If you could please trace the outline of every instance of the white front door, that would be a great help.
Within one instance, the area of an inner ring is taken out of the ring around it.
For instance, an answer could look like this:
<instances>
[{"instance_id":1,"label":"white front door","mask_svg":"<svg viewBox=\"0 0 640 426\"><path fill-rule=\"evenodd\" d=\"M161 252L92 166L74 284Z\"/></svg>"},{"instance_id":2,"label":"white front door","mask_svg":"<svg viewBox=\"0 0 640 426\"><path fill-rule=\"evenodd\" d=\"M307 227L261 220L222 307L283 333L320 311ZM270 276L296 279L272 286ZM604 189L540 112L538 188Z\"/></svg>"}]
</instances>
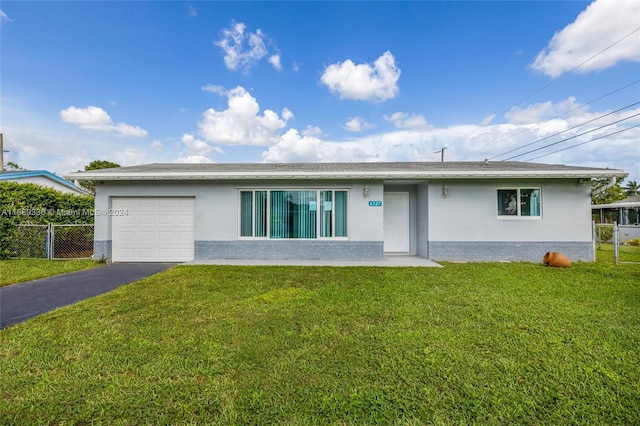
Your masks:
<instances>
[{"instance_id":1,"label":"white front door","mask_svg":"<svg viewBox=\"0 0 640 426\"><path fill-rule=\"evenodd\" d=\"M409 236L410 232L409 219L409 192L385 192L383 204L384 236L384 252L408 253L410 249L410 245Z\"/></svg>"}]
</instances>

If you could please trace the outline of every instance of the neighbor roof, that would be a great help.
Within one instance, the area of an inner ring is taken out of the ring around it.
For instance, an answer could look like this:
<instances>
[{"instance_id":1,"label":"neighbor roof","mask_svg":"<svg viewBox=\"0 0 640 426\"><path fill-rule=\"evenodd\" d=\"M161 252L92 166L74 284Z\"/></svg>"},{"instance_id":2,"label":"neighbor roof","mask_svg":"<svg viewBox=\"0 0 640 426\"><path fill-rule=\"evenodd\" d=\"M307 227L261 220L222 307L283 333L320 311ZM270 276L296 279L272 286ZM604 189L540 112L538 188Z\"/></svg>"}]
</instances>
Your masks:
<instances>
[{"instance_id":1,"label":"neighbor roof","mask_svg":"<svg viewBox=\"0 0 640 426\"><path fill-rule=\"evenodd\" d=\"M20 170L18 171L4 171L0 172L0 180L5 180L10 181L26 179L36 177L43 177L55 182L79 193L88 194L91 193L75 185L74 183L67 180L62 177L50 172L46 170Z\"/></svg>"},{"instance_id":2,"label":"neighbor roof","mask_svg":"<svg viewBox=\"0 0 640 426\"><path fill-rule=\"evenodd\" d=\"M636 196L631 196L613 203L606 204L592 205L592 209L598 209L621 208L636 208L640 207L640 195L634 195Z\"/></svg>"},{"instance_id":3,"label":"neighbor roof","mask_svg":"<svg viewBox=\"0 0 640 426\"><path fill-rule=\"evenodd\" d=\"M71 173L66 177L79 180L210 180L285 179L424 179L447 178L528 178L532 177L557 178L624 177L628 174L621 170L518 162L490 162L379 162L357 163L199 163L195 164L175 163L160 163Z\"/></svg>"}]
</instances>

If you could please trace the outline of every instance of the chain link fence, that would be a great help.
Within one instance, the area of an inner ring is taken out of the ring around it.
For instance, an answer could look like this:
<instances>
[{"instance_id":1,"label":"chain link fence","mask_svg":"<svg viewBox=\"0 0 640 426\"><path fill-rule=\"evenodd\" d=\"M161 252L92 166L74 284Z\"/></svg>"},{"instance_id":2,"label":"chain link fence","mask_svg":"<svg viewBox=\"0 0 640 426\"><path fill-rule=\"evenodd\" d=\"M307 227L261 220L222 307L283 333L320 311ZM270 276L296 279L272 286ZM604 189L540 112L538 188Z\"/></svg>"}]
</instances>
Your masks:
<instances>
[{"instance_id":1,"label":"chain link fence","mask_svg":"<svg viewBox=\"0 0 640 426\"><path fill-rule=\"evenodd\" d=\"M596 248L603 251L611 251L615 263L640 263L640 225L619 225L615 222L612 224L595 224L594 233Z\"/></svg>"},{"instance_id":2,"label":"chain link fence","mask_svg":"<svg viewBox=\"0 0 640 426\"><path fill-rule=\"evenodd\" d=\"M62 225L58 224L36 225L21 224L15 226L14 232L9 249L11 258L69 259L86 258L92 258L93 252L94 224L76 224Z\"/></svg>"},{"instance_id":3,"label":"chain link fence","mask_svg":"<svg viewBox=\"0 0 640 426\"><path fill-rule=\"evenodd\" d=\"M9 247L10 258L30 258L49 259L50 243L50 225L40 225L23 224L15 226Z\"/></svg>"}]
</instances>

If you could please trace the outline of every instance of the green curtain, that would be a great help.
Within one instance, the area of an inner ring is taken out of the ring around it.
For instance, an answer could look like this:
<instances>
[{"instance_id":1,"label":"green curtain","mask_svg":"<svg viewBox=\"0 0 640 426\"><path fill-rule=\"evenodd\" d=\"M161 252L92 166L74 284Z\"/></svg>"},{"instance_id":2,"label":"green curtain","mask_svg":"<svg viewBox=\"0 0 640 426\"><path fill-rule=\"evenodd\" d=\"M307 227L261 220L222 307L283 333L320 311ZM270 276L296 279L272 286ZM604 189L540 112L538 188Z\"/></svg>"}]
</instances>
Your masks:
<instances>
[{"instance_id":1,"label":"green curtain","mask_svg":"<svg viewBox=\"0 0 640 426\"><path fill-rule=\"evenodd\" d=\"M316 211L311 209L311 203L316 201L316 191L299 191L294 194L295 215L293 219L293 229L294 231L293 238L316 238Z\"/></svg>"},{"instance_id":2,"label":"green curtain","mask_svg":"<svg viewBox=\"0 0 640 426\"><path fill-rule=\"evenodd\" d=\"M332 237L332 212L333 208L332 204L332 191L320 191L321 222L320 226L321 232L321 237Z\"/></svg>"},{"instance_id":3,"label":"green curtain","mask_svg":"<svg viewBox=\"0 0 640 426\"><path fill-rule=\"evenodd\" d=\"M347 191L335 191L335 206L334 210L335 218L335 237L347 237Z\"/></svg>"},{"instance_id":4,"label":"green curtain","mask_svg":"<svg viewBox=\"0 0 640 426\"><path fill-rule=\"evenodd\" d=\"M271 207L270 216L271 227L270 228L270 238L288 238L288 222L289 216L288 191L271 191L270 196Z\"/></svg>"},{"instance_id":5,"label":"green curtain","mask_svg":"<svg viewBox=\"0 0 640 426\"><path fill-rule=\"evenodd\" d=\"M524 216L540 216L540 191L537 189L522 189L521 192L521 196L523 201L522 212L521 214Z\"/></svg>"},{"instance_id":6,"label":"green curtain","mask_svg":"<svg viewBox=\"0 0 640 426\"><path fill-rule=\"evenodd\" d=\"M252 213L253 192L247 191L241 191L241 229L240 236L252 236Z\"/></svg>"},{"instance_id":7,"label":"green curtain","mask_svg":"<svg viewBox=\"0 0 640 426\"><path fill-rule=\"evenodd\" d=\"M270 209L271 219L271 238L316 238L316 210L311 208L311 203L315 204L316 198L316 191L271 191L271 205Z\"/></svg>"},{"instance_id":8,"label":"green curtain","mask_svg":"<svg viewBox=\"0 0 640 426\"><path fill-rule=\"evenodd\" d=\"M296 238L311 239L318 238L318 227L321 237L347 237L347 191L317 191L313 190L299 191L275 191L260 190L256 191L241 191L241 215L240 236L268 237L278 239L292 239Z\"/></svg>"},{"instance_id":9,"label":"green curtain","mask_svg":"<svg viewBox=\"0 0 640 426\"><path fill-rule=\"evenodd\" d=\"M267 191L255 191L255 237L267 237Z\"/></svg>"}]
</instances>

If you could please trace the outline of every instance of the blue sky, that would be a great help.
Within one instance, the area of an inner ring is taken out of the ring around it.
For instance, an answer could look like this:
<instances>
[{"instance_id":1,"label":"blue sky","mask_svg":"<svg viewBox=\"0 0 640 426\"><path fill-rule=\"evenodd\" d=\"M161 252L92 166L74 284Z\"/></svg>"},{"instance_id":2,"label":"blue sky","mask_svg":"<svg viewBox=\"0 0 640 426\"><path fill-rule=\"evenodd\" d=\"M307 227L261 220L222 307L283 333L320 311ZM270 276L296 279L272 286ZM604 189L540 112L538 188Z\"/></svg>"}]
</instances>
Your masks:
<instances>
[{"instance_id":1,"label":"blue sky","mask_svg":"<svg viewBox=\"0 0 640 426\"><path fill-rule=\"evenodd\" d=\"M591 2L460 2L456 1L398 2L60 2L1 1L0 6L1 50L0 123L5 142L5 159L28 169L46 169L62 174L80 169L93 160L108 160L128 165L158 162L205 162L440 161L439 149L446 146L445 161L517 160L625 169L633 180L640 180L640 126L640 80L640 1L598 0Z\"/></svg>"}]
</instances>

